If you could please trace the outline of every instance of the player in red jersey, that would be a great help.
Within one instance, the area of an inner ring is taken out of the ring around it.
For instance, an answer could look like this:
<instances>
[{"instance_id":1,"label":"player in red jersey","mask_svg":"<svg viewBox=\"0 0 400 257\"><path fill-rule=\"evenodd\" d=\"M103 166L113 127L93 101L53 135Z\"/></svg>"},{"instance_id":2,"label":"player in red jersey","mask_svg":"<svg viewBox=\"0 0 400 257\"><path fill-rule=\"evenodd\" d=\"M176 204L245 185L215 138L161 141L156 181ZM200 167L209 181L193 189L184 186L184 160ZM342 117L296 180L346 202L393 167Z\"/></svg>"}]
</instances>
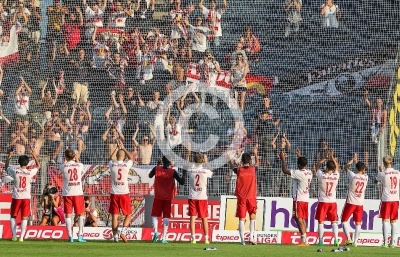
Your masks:
<instances>
[{"instance_id":1,"label":"player in red jersey","mask_svg":"<svg viewBox=\"0 0 400 257\"><path fill-rule=\"evenodd\" d=\"M282 152L280 156L282 163L282 171L284 174L291 175L293 182L293 218L295 218L297 224L301 235L301 241L297 246L308 246L306 234L307 225L305 220L308 219L308 213L309 191L310 185L312 178L312 172L307 169L307 158L301 156L300 148L296 151L298 158L297 162L298 170L288 170L286 163L286 154Z\"/></svg>"},{"instance_id":2,"label":"player in red jersey","mask_svg":"<svg viewBox=\"0 0 400 257\"><path fill-rule=\"evenodd\" d=\"M189 209L188 214L190 218L191 243L196 244L195 233L195 221L197 217L201 218L202 220L205 239L205 244L209 244L208 225L208 210L207 179L212 177L212 171L203 167L203 163L207 163L207 156L200 154L195 154L194 159L196 164L194 168L188 169L188 175L190 179L189 194L188 199Z\"/></svg>"},{"instance_id":3,"label":"player in red jersey","mask_svg":"<svg viewBox=\"0 0 400 257\"><path fill-rule=\"evenodd\" d=\"M385 156L383 160L385 170L379 172L375 179L375 183L382 182L382 191L380 208L379 215L383 222L383 236L384 242L382 247L387 248L387 247L394 248L396 240L396 229L398 216L399 200L399 186L400 172L392 168L393 159L389 156ZM388 232L391 225L391 241L388 246ZM390 225L388 224L390 219Z\"/></svg>"},{"instance_id":4,"label":"player in red jersey","mask_svg":"<svg viewBox=\"0 0 400 257\"><path fill-rule=\"evenodd\" d=\"M358 162L358 155L354 154L353 158L345 165L344 170L348 173L349 183L348 191L344 208L343 208L341 220L342 221L343 229L347 239L345 245L349 246L352 245L357 246L357 240L359 236L361 229L361 225L363 214L363 204L365 196L365 189L367 185L368 181L368 176L365 172L366 167L363 162ZM350 229L348 221L351 215L353 215L353 219L356 225L354 236L354 240L352 242L350 235ZM350 170L350 166L354 163L356 163L356 173Z\"/></svg>"},{"instance_id":5,"label":"player in red jersey","mask_svg":"<svg viewBox=\"0 0 400 257\"><path fill-rule=\"evenodd\" d=\"M78 227L79 225L78 238L78 242L87 242L83 238L84 217L85 209L83 192L82 185L82 174L84 170L83 164L75 162L75 152L71 149L67 149L65 152L65 163L60 166L60 173L63 178L63 188L62 192L64 204L64 210L66 217L66 225L69 238L69 242L73 243L72 226L72 215L73 211L79 216Z\"/></svg>"},{"instance_id":6,"label":"player in red jersey","mask_svg":"<svg viewBox=\"0 0 400 257\"><path fill-rule=\"evenodd\" d=\"M169 223L169 219L171 215L171 202L174 197L175 189L175 179L180 185L184 185L186 173L184 170L182 178L173 168L170 168L171 162L167 157L163 156L162 159L162 166L157 165L157 166L153 168L149 174L149 178L153 178L155 175L154 186L155 195L151 214L152 218L154 233L152 242L157 242L159 234L158 233L158 217L163 216L163 226L162 243L168 243L166 239L168 228Z\"/></svg>"},{"instance_id":7,"label":"player in red jersey","mask_svg":"<svg viewBox=\"0 0 400 257\"><path fill-rule=\"evenodd\" d=\"M235 195L237 198L237 206L236 215L239 219L239 231L242 245L245 245L244 236L244 225L246 217L246 212L248 212L250 219L250 236L249 240L253 245L257 245L257 238L255 238L255 228L257 205L257 182L256 175L259 163L258 153L256 148L254 148L253 152L255 156L255 162L257 166L250 165L251 161L251 155L248 153L243 153L241 158L243 166L237 167L233 169L234 173L237 174L237 179L236 184Z\"/></svg>"},{"instance_id":8,"label":"player in red jersey","mask_svg":"<svg viewBox=\"0 0 400 257\"><path fill-rule=\"evenodd\" d=\"M40 168L40 164L38 159L35 153L35 151L31 150L32 157L34 158L36 164L36 168L27 169L30 160L28 156L24 155L19 156L18 161L20 168L15 168L9 167L10 160L14 152L10 150L7 157L4 168L7 172L13 179L14 183L14 187L12 197L10 216L11 216L10 221L12 232L12 241L17 241L16 230L17 228L16 217L20 211L21 213L21 231L19 241L23 241L27 226L27 222L28 218L31 214L30 204L31 194L31 181L33 176L35 176Z\"/></svg>"},{"instance_id":9,"label":"player in red jersey","mask_svg":"<svg viewBox=\"0 0 400 257\"><path fill-rule=\"evenodd\" d=\"M334 246L339 246L338 237L338 218L337 211L336 194L336 190L338 182L340 176L339 169L340 167L338 163L336 158L334 157L333 150L329 150L328 156L326 156L318 162L315 169L318 180L318 204L315 216L315 218L318 222L318 229L319 243L316 245L322 247L323 245L324 223L326 218L331 222L334 235ZM322 171L320 168L325 161L326 165L325 171ZM330 159L327 161L328 157Z\"/></svg>"},{"instance_id":10,"label":"player in red jersey","mask_svg":"<svg viewBox=\"0 0 400 257\"><path fill-rule=\"evenodd\" d=\"M132 213L130 197L129 192L128 177L131 166L132 167L133 163L131 154L127 151L121 142L118 142L118 146L111 155L109 165L110 170L111 178L110 203L109 212L112 216L112 226L114 241L118 243L118 217L121 209L123 215L126 215L123 223L123 227L121 231L120 236L123 242L127 242L126 232L126 228L130 226L131 219ZM114 161L112 159L116 151L116 159L118 160Z\"/></svg>"}]
</instances>

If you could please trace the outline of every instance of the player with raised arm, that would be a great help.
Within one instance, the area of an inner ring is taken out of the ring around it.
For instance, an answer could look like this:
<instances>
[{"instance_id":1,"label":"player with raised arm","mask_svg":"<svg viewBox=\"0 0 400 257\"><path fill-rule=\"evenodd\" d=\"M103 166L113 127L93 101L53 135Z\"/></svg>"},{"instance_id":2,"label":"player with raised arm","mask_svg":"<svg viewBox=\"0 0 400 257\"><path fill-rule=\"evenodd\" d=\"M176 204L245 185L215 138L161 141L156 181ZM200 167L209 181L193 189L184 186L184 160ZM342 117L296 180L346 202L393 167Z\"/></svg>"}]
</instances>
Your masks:
<instances>
[{"instance_id":1,"label":"player with raised arm","mask_svg":"<svg viewBox=\"0 0 400 257\"><path fill-rule=\"evenodd\" d=\"M19 241L22 242L26 231L28 218L31 214L31 181L33 176L35 176L40 168L40 163L34 151L31 148L31 154L35 161L37 167L28 169L28 165L30 161L29 157L27 155L23 155L19 156L18 161L20 167L16 168L9 167L10 161L13 154L12 150L8 151L8 155L5 164L4 168L7 172L13 179L14 183L14 187L12 196L12 200L10 210L10 222L12 233L12 241L17 241L16 231L17 229L16 218L19 212L21 212L21 231Z\"/></svg>"},{"instance_id":2,"label":"player with raised arm","mask_svg":"<svg viewBox=\"0 0 400 257\"><path fill-rule=\"evenodd\" d=\"M324 223L326 218L331 222L334 235L334 246L339 246L338 237L338 218L337 211L336 194L336 190L340 176L339 171L340 167L334 155L332 148L316 165L315 173L316 170L316 175L318 179L318 203L315 218L318 222L318 229L319 243L316 245L322 247L323 245ZM321 165L326 162L326 166L325 171L320 170ZM329 160L327 160L329 156Z\"/></svg>"},{"instance_id":3,"label":"player with raised arm","mask_svg":"<svg viewBox=\"0 0 400 257\"><path fill-rule=\"evenodd\" d=\"M239 219L239 231L242 245L245 245L244 236L244 225L246 217L246 212L248 212L250 219L250 236L249 240L253 245L257 245L257 238L255 238L255 234L257 203L257 180L256 176L258 168L259 162L258 153L257 148L253 148L253 152L255 156L255 160L256 166L250 165L251 161L251 155L248 153L243 153L241 158L242 162L242 166L233 168L234 173L237 174L236 188L234 193L237 198L237 204L236 215Z\"/></svg>"},{"instance_id":4,"label":"player with raised arm","mask_svg":"<svg viewBox=\"0 0 400 257\"><path fill-rule=\"evenodd\" d=\"M208 206L207 183L207 179L212 177L212 172L208 169L203 168L203 163L207 163L207 157L204 155L198 153L194 155L195 167L188 170L188 175L190 179L189 194L188 199L189 209L188 213L190 217L190 221L191 243L196 244L195 233L195 221L197 217L202 219L203 230L205 239L205 244L209 244L208 223Z\"/></svg>"},{"instance_id":5,"label":"player with raised arm","mask_svg":"<svg viewBox=\"0 0 400 257\"><path fill-rule=\"evenodd\" d=\"M293 218L295 218L297 224L301 235L301 241L297 246L308 246L307 239L306 235L307 225L305 220L308 219L308 214L309 192L310 184L313 176L311 171L307 169L307 165L308 161L307 158L301 156L301 152L299 147L296 152L298 158L297 161L298 170L288 170L286 162L286 154L282 152L280 156L282 164L282 171L283 173L291 176L293 180Z\"/></svg>"},{"instance_id":6,"label":"player with raised arm","mask_svg":"<svg viewBox=\"0 0 400 257\"><path fill-rule=\"evenodd\" d=\"M349 181L348 191L345 205L342 212L341 221L343 226L343 230L346 236L346 240L345 245L348 246L352 245L357 246L357 241L361 231L361 225L363 214L363 204L365 196L365 189L367 185L368 181L368 176L366 173L366 165L362 162L358 162L358 155L355 153L352 159L348 161L344 168L348 175ZM354 236L354 240L352 242L350 235L350 227L348 221L351 215L353 215L353 219L356 225ZM350 166L354 163L356 163L356 173L350 170Z\"/></svg>"},{"instance_id":7,"label":"player with raised arm","mask_svg":"<svg viewBox=\"0 0 400 257\"><path fill-rule=\"evenodd\" d=\"M162 156L162 166L157 165L157 166L153 168L149 174L149 178L155 177L154 182L154 200L151 213L154 232L152 241L157 243L159 234L158 233L158 217L163 216L163 226L162 243L167 243L167 235L169 223L169 219L171 215L171 202L174 197L175 191L175 179L180 185L184 185L185 181L186 171L184 171L182 177L172 168L170 168L171 162L166 156Z\"/></svg>"},{"instance_id":8,"label":"player with raised arm","mask_svg":"<svg viewBox=\"0 0 400 257\"><path fill-rule=\"evenodd\" d=\"M111 183L109 212L112 216L112 228L114 240L116 242L118 242L118 217L121 211L125 218L123 223L123 227L120 234L122 241L126 243L128 241L126 235L126 228L130 226L131 219L132 213L128 182L128 177L130 169L133 164L131 153L126 150L121 141L118 140L117 147L111 155L109 165L111 177L112 182ZM111 159L114 155L116 151L116 162Z\"/></svg>"},{"instance_id":9,"label":"player with raised arm","mask_svg":"<svg viewBox=\"0 0 400 257\"><path fill-rule=\"evenodd\" d=\"M73 243L72 226L72 215L73 211L79 216L78 227L79 227L78 236L78 242L87 242L83 238L84 217L85 209L84 199L82 185L82 175L84 168L82 163L75 162L75 152L71 149L67 149L65 152L65 163L60 166L60 173L63 178L63 188L62 192L64 204L64 210L66 217L65 221L69 238L69 242Z\"/></svg>"},{"instance_id":10,"label":"player with raised arm","mask_svg":"<svg viewBox=\"0 0 400 257\"><path fill-rule=\"evenodd\" d=\"M383 157L383 162L385 170L383 172L381 167L375 179L375 183L382 182L382 191L380 208L379 212L379 216L382 220L383 236L384 242L382 246L384 248L388 247L393 248L395 247L396 235L396 225L398 217L399 199L399 186L400 172L392 168L393 159L389 156ZM391 241L389 245L388 244L389 221L390 219L391 233Z\"/></svg>"}]
</instances>

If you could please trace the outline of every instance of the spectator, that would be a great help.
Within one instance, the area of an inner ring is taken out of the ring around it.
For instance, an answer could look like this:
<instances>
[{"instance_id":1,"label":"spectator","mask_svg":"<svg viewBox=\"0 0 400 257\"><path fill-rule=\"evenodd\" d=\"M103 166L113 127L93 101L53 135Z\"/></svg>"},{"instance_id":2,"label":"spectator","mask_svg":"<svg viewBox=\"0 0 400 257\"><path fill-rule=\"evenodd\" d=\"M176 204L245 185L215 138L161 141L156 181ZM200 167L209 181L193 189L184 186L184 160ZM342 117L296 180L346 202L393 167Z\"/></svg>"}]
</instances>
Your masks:
<instances>
[{"instance_id":1,"label":"spectator","mask_svg":"<svg viewBox=\"0 0 400 257\"><path fill-rule=\"evenodd\" d=\"M73 130L73 138L74 143L70 146L76 153L76 159L79 160L82 153L85 149L85 144L92 118L90 110L90 101L88 101L82 106L84 107L78 109L76 105L73 105L73 109L69 120ZM76 112L78 113L77 118L75 118Z\"/></svg>"},{"instance_id":2,"label":"spectator","mask_svg":"<svg viewBox=\"0 0 400 257\"><path fill-rule=\"evenodd\" d=\"M25 154L25 149L26 151L25 145L26 145L28 141L25 135L22 121L17 121L17 123L15 127L14 127L10 136L8 146L9 148L13 148L14 150L13 152L16 154L21 154L19 155Z\"/></svg>"},{"instance_id":3,"label":"spectator","mask_svg":"<svg viewBox=\"0 0 400 257\"><path fill-rule=\"evenodd\" d=\"M179 105L178 104L178 109L180 113L181 117L181 118L178 123L177 121L177 117L175 115L171 115L171 107L173 106L168 106L168 109L166 121L166 126L167 144L170 149L174 149L177 146L183 143L182 138L182 124L184 121L185 117L186 117L184 112L180 109Z\"/></svg>"},{"instance_id":4,"label":"spectator","mask_svg":"<svg viewBox=\"0 0 400 257\"><path fill-rule=\"evenodd\" d=\"M126 118L127 121L126 126L126 130L131 131L134 129L133 124L139 123L141 120L139 117L139 109L145 106L145 104L141 98L141 94L135 92L133 87L128 87L127 89L127 93L122 99L127 111Z\"/></svg>"},{"instance_id":5,"label":"spectator","mask_svg":"<svg viewBox=\"0 0 400 257\"><path fill-rule=\"evenodd\" d=\"M133 8L131 4L128 6L123 6L123 4L121 0L117 0L114 4L115 6L115 10L111 12L110 17L109 27L112 28L117 28L123 30L125 29L126 24L126 20L129 16L133 15Z\"/></svg>"},{"instance_id":6,"label":"spectator","mask_svg":"<svg viewBox=\"0 0 400 257\"><path fill-rule=\"evenodd\" d=\"M32 89L30 87L26 82L23 76L20 76L20 80L21 82L15 93L15 117L19 117L24 119L22 120L27 120L27 115L29 111L29 103L30 97L32 93Z\"/></svg>"},{"instance_id":7,"label":"spectator","mask_svg":"<svg viewBox=\"0 0 400 257\"><path fill-rule=\"evenodd\" d=\"M60 218L54 209L59 207L60 205L60 196L58 192L54 194L55 193L48 192L49 189L53 188L52 183L47 183L44 189L41 200L41 205L43 209L43 214L42 219L40 223L40 226L44 226L50 224L53 226L57 226L60 220Z\"/></svg>"},{"instance_id":8,"label":"spectator","mask_svg":"<svg viewBox=\"0 0 400 257\"><path fill-rule=\"evenodd\" d=\"M81 9L79 6L75 6L76 13L72 11L67 14L66 13L66 18L64 23L63 26L63 31L66 47L67 45L68 50L72 50L74 49L80 44L81 40L81 30L83 26L83 17ZM77 15L78 17L75 16Z\"/></svg>"},{"instance_id":9,"label":"spectator","mask_svg":"<svg viewBox=\"0 0 400 257\"><path fill-rule=\"evenodd\" d=\"M202 16L197 16L195 20L195 26L189 24L188 20L185 20L186 24L189 28L191 43L190 41L191 47L190 49L189 47L189 54L195 61L199 61L204 55L205 50L206 52L207 46L207 36L211 30L207 27L203 26L202 20Z\"/></svg>"},{"instance_id":10,"label":"spectator","mask_svg":"<svg viewBox=\"0 0 400 257\"><path fill-rule=\"evenodd\" d=\"M147 105L148 113L154 116L154 120L152 125L151 125L156 133L157 139L163 141L165 140L164 131L164 121L165 123L164 115L166 108L168 108L163 101L159 100L160 96L160 92L159 91L155 91L154 93L153 91L153 100L148 102Z\"/></svg>"},{"instance_id":11,"label":"spectator","mask_svg":"<svg viewBox=\"0 0 400 257\"><path fill-rule=\"evenodd\" d=\"M202 104L205 105L206 96L206 92L210 92L214 95L212 97L212 101L214 108L216 105L218 100L216 96L217 92L215 86L216 88L216 81L218 74L221 70L219 64L215 59L213 55L211 50L208 49L205 53L204 59L199 62L200 79L199 83L199 87L201 92L201 96Z\"/></svg>"},{"instance_id":12,"label":"spectator","mask_svg":"<svg viewBox=\"0 0 400 257\"><path fill-rule=\"evenodd\" d=\"M140 43L144 44L145 42L144 38L143 37L140 32L140 30L137 26L128 36L124 37L123 38L122 44L124 52L127 56L129 58L128 63L130 68L136 69L138 68L138 64L136 54L140 48Z\"/></svg>"},{"instance_id":13,"label":"spectator","mask_svg":"<svg viewBox=\"0 0 400 257\"><path fill-rule=\"evenodd\" d=\"M55 110L53 110L52 115L53 116L52 120L46 122L44 126L45 149L50 156L52 158L51 159L50 163L55 164L57 159L59 156L63 148L64 144L62 140L62 136L67 130L66 126L63 123L59 116L59 111ZM58 160L59 163L61 163L61 160ZM52 153L51 155L49 154Z\"/></svg>"},{"instance_id":14,"label":"spectator","mask_svg":"<svg viewBox=\"0 0 400 257\"><path fill-rule=\"evenodd\" d=\"M51 111L55 105L57 101L58 96L54 78L53 79L53 84L55 91L55 97L53 98L50 90L47 90L46 92L46 87L48 83L48 80L47 80L45 85L43 86L41 94L42 102L43 113L44 117L44 121L47 121L51 119Z\"/></svg>"},{"instance_id":15,"label":"spectator","mask_svg":"<svg viewBox=\"0 0 400 257\"><path fill-rule=\"evenodd\" d=\"M95 27L94 32L92 35L93 53L93 59L94 67L99 68L104 68L105 64L105 62L108 56L110 51L105 39L105 35L102 33L98 33L98 27Z\"/></svg>"},{"instance_id":16,"label":"spectator","mask_svg":"<svg viewBox=\"0 0 400 257\"><path fill-rule=\"evenodd\" d=\"M40 25L42 18L40 13L40 9L35 5L35 0L30 0L29 3L28 10L31 14L29 18L28 24L29 34L30 39L36 44L38 45L40 41ZM1 14L1 9L0 12Z\"/></svg>"},{"instance_id":17,"label":"spectator","mask_svg":"<svg viewBox=\"0 0 400 257\"><path fill-rule=\"evenodd\" d=\"M188 38L188 31L186 26L185 21L193 11L195 9L194 5L191 5L185 8L182 8L181 4L181 0L175 0L175 4L174 9L171 9L170 14L172 20L171 35L171 39L179 39L181 44L185 42Z\"/></svg>"},{"instance_id":18,"label":"spectator","mask_svg":"<svg viewBox=\"0 0 400 257\"><path fill-rule=\"evenodd\" d=\"M4 74L3 68L0 63L0 87L2 86L2 82ZM0 108L1 106L1 102L3 98L4 94L4 92L1 88L0 90ZM1 36L1 32L0 34Z\"/></svg>"},{"instance_id":19,"label":"spectator","mask_svg":"<svg viewBox=\"0 0 400 257\"><path fill-rule=\"evenodd\" d=\"M120 89L125 89L126 82L125 77L125 69L128 65L126 58L121 58L121 55L118 53L114 53L114 58L107 58L104 64L107 69L110 76L112 78L115 80L115 88Z\"/></svg>"},{"instance_id":20,"label":"spectator","mask_svg":"<svg viewBox=\"0 0 400 257\"><path fill-rule=\"evenodd\" d=\"M302 4L302 0L285 0L285 6L284 8L287 16L287 20L285 30L285 37L289 36L292 30L295 32L299 32L299 24L301 20L302 22L301 12Z\"/></svg>"},{"instance_id":21,"label":"spectator","mask_svg":"<svg viewBox=\"0 0 400 257\"><path fill-rule=\"evenodd\" d=\"M118 129L121 133L124 131L124 126L126 122L127 114L127 110L123 100L123 94L119 95L119 104L117 101L115 97L115 93L113 92L111 96L112 104L109 108L105 114L105 118L108 126L113 126Z\"/></svg>"},{"instance_id":22,"label":"spectator","mask_svg":"<svg viewBox=\"0 0 400 257\"><path fill-rule=\"evenodd\" d=\"M29 19L31 14L27 8L25 7L24 0L19 0L16 4L12 4L12 8L10 12L14 17L15 21L20 23L22 27L22 32L27 34L27 36L29 32L28 25Z\"/></svg>"},{"instance_id":23,"label":"spectator","mask_svg":"<svg viewBox=\"0 0 400 257\"><path fill-rule=\"evenodd\" d=\"M95 1L91 1L88 5L86 0L83 0L83 5L85 9L85 33L87 41L91 40L93 38L93 34L96 33L94 29L103 27L104 15L104 13L107 1L105 0L103 4L104 5L100 5Z\"/></svg>"},{"instance_id":24,"label":"spectator","mask_svg":"<svg viewBox=\"0 0 400 257\"><path fill-rule=\"evenodd\" d=\"M228 129L227 134L229 141L231 144L230 146L236 149L238 148L242 148L246 137L247 137L247 130L243 121L238 120L240 119L235 118L232 127Z\"/></svg>"},{"instance_id":25,"label":"spectator","mask_svg":"<svg viewBox=\"0 0 400 257\"><path fill-rule=\"evenodd\" d=\"M146 1L144 0L137 0L136 6L135 6L134 10L135 26L144 29L149 30L151 26L153 23L153 16L155 9L155 0Z\"/></svg>"},{"instance_id":26,"label":"spectator","mask_svg":"<svg viewBox=\"0 0 400 257\"><path fill-rule=\"evenodd\" d=\"M210 0L210 9L208 9L203 5L204 1L205 0L200 0L199 6L201 10L207 21L210 32L208 38L208 44L209 42L208 48L210 48L210 43L213 42L214 46L219 46L220 44L220 37L222 37L222 28L221 23L222 15L225 11L227 7L227 0L223 0L223 5L221 9L217 9L217 5L216 0Z\"/></svg>"},{"instance_id":27,"label":"spectator","mask_svg":"<svg viewBox=\"0 0 400 257\"><path fill-rule=\"evenodd\" d=\"M84 198L85 210L84 216L85 218L85 222L84 226L87 227L98 227L98 213L96 209L91 208L92 206L92 204L89 196L85 196ZM74 218L74 227L78 227L79 216L77 214Z\"/></svg>"},{"instance_id":28,"label":"spectator","mask_svg":"<svg viewBox=\"0 0 400 257\"><path fill-rule=\"evenodd\" d=\"M37 156L39 156L41 152L40 152L42 147L44 143L44 129L41 123L39 121L38 124L40 126L41 130L40 135L37 134L39 134L36 129L37 128L31 128L28 132L27 136L28 142L26 147L29 149L33 149L31 150L34 151Z\"/></svg>"},{"instance_id":29,"label":"spectator","mask_svg":"<svg viewBox=\"0 0 400 257\"><path fill-rule=\"evenodd\" d=\"M59 90L63 91L63 87L65 90L64 76L68 63L70 60L69 55L70 57L70 53L69 51L66 43L60 45L57 50L57 48L55 42L53 50L49 63L53 72L55 73L54 75L59 77L59 83L58 81ZM58 92L61 93L63 92Z\"/></svg>"},{"instance_id":30,"label":"spectator","mask_svg":"<svg viewBox=\"0 0 400 257\"><path fill-rule=\"evenodd\" d=\"M228 156L229 160L229 163L228 161L230 167L238 167L242 165L242 163L241 158L244 152L243 153L243 149L240 145L233 154L229 154ZM236 186L237 174L232 171L234 170L230 169L228 173L226 175L226 180L229 181L229 187L228 192L229 194L233 194L235 191Z\"/></svg>"},{"instance_id":31,"label":"spectator","mask_svg":"<svg viewBox=\"0 0 400 257\"><path fill-rule=\"evenodd\" d=\"M280 134L280 129L278 129L278 131L276 135L272 141L271 140L271 145L274 151L274 178L276 179L275 183L273 183L272 187L275 191L274 193L274 197L288 197L289 193L289 189L290 187L288 179L285 175L284 173L280 172L279 168L281 167L280 157L279 156L281 152L286 153L287 156L289 156L291 148L291 145L289 141L286 136L286 133L283 133L280 139L279 145L275 144Z\"/></svg>"},{"instance_id":32,"label":"spectator","mask_svg":"<svg viewBox=\"0 0 400 257\"><path fill-rule=\"evenodd\" d=\"M11 123L8 118L4 115L2 110L0 107L0 152L6 152L6 151L5 147L7 142L5 141L7 138L6 133L11 124Z\"/></svg>"},{"instance_id":33,"label":"spectator","mask_svg":"<svg viewBox=\"0 0 400 257\"><path fill-rule=\"evenodd\" d=\"M112 156L112 160L116 160L116 153L115 149L118 147L118 143L122 144L125 140L125 138L121 131L116 127L113 125L108 125L107 129L106 130L102 135L102 139L105 145L105 156ZM107 158L109 157L104 157Z\"/></svg>"},{"instance_id":34,"label":"spectator","mask_svg":"<svg viewBox=\"0 0 400 257\"><path fill-rule=\"evenodd\" d=\"M55 0L53 1L54 5L48 7L46 13L48 18L47 27L47 43L49 44L48 51L50 51L50 53L53 53L57 43L61 44L62 40L62 30L61 30L63 23L65 15L65 10L63 6L61 5L59 0Z\"/></svg>"},{"instance_id":35,"label":"spectator","mask_svg":"<svg viewBox=\"0 0 400 257\"><path fill-rule=\"evenodd\" d=\"M81 49L78 54L78 58L70 60L73 67L72 71L73 81L73 86L72 99L74 99L74 102L77 103L81 102L86 103L88 99L89 95L89 79L90 81L89 72L89 68L91 67L91 63L87 59L85 55L85 50Z\"/></svg>"},{"instance_id":36,"label":"spectator","mask_svg":"<svg viewBox=\"0 0 400 257\"><path fill-rule=\"evenodd\" d=\"M139 81L140 79L140 83L143 84L153 79L154 63L155 65L156 58L155 54L151 51L149 46L146 42L143 47L143 51L138 48L136 54L137 62L138 64L136 72L136 76Z\"/></svg>"},{"instance_id":37,"label":"spectator","mask_svg":"<svg viewBox=\"0 0 400 257\"><path fill-rule=\"evenodd\" d=\"M322 17L322 21L323 27L330 28L338 28L341 15L338 5L334 4L333 0L326 0L326 3L321 5L320 13Z\"/></svg>"},{"instance_id":38,"label":"spectator","mask_svg":"<svg viewBox=\"0 0 400 257\"><path fill-rule=\"evenodd\" d=\"M191 51L188 51L188 47L187 46L182 44L183 45L179 45L178 50L174 56L174 66L179 66L183 68L185 72L186 71L187 71L189 65L193 60L192 61Z\"/></svg>"},{"instance_id":39,"label":"spectator","mask_svg":"<svg viewBox=\"0 0 400 257\"><path fill-rule=\"evenodd\" d=\"M246 75L248 74L249 70L248 71L248 66L241 53L238 53L237 56L236 64L231 67L231 73L230 80L233 87L235 98L239 107L242 111L244 111L244 107L247 88L246 81Z\"/></svg>"},{"instance_id":40,"label":"spectator","mask_svg":"<svg viewBox=\"0 0 400 257\"><path fill-rule=\"evenodd\" d=\"M149 128L151 132L153 138L151 142L149 140L149 136L147 135L143 135L142 140L142 144L139 144L136 140L137 134L139 131L139 124L136 125L136 130L132 138L132 139L134 146L138 147L139 149L139 164L144 165L148 165L150 164L153 150L156 140L156 134L153 129L150 123L148 123Z\"/></svg>"},{"instance_id":41,"label":"spectator","mask_svg":"<svg viewBox=\"0 0 400 257\"><path fill-rule=\"evenodd\" d=\"M243 44L243 46L249 61L256 63L259 61L259 55L261 51L261 45L259 40L257 36L256 36L252 33L252 29L250 26L246 26L244 35L240 38L240 40Z\"/></svg>"}]
</instances>

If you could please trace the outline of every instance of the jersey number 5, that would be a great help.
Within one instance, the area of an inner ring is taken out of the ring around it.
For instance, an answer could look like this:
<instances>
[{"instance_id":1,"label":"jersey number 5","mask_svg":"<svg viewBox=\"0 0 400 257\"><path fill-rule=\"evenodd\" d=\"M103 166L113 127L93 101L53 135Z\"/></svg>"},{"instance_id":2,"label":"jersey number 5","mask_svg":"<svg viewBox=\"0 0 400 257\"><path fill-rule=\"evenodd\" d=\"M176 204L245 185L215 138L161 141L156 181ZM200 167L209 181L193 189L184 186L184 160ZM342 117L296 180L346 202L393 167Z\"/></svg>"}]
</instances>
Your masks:
<instances>
[{"instance_id":1,"label":"jersey number 5","mask_svg":"<svg viewBox=\"0 0 400 257\"><path fill-rule=\"evenodd\" d=\"M123 169L118 169L118 175L117 180L121 180L122 176L122 172L121 174L122 170Z\"/></svg>"}]
</instances>

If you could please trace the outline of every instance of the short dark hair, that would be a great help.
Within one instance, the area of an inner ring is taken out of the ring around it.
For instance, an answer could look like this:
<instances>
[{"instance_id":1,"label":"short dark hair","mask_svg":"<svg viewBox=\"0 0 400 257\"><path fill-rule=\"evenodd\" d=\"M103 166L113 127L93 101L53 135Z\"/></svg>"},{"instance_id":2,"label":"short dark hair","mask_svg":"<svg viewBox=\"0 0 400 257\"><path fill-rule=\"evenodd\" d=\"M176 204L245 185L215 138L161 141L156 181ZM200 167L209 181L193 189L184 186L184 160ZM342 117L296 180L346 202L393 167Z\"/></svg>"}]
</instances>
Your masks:
<instances>
[{"instance_id":1,"label":"short dark hair","mask_svg":"<svg viewBox=\"0 0 400 257\"><path fill-rule=\"evenodd\" d=\"M171 161L165 156L162 157L162 162L164 166L169 166L171 163Z\"/></svg>"},{"instance_id":2,"label":"short dark hair","mask_svg":"<svg viewBox=\"0 0 400 257\"><path fill-rule=\"evenodd\" d=\"M326 162L326 166L327 170L335 170L336 168L335 162L331 160L329 160Z\"/></svg>"},{"instance_id":3,"label":"short dark hair","mask_svg":"<svg viewBox=\"0 0 400 257\"><path fill-rule=\"evenodd\" d=\"M203 163L204 161L204 155L199 153L195 153L197 154L194 154L194 159L195 163Z\"/></svg>"},{"instance_id":4,"label":"short dark hair","mask_svg":"<svg viewBox=\"0 0 400 257\"><path fill-rule=\"evenodd\" d=\"M366 165L362 162L357 162L356 166L356 170L358 171L362 171L366 169Z\"/></svg>"},{"instance_id":5,"label":"short dark hair","mask_svg":"<svg viewBox=\"0 0 400 257\"><path fill-rule=\"evenodd\" d=\"M298 157L297 164L301 167L306 167L308 162L307 158L303 157Z\"/></svg>"},{"instance_id":6,"label":"short dark hair","mask_svg":"<svg viewBox=\"0 0 400 257\"><path fill-rule=\"evenodd\" d=\"M84 201L88 201L89 200L90 202L90 197L88 196L84 196Z\"/></svg>"},{"instance_id":7,"label":"short dark hair","mask_svg":"<svg viewBox=\"0 0 400 257\"><path fill-rule=\"evenodd\" d=\"M245 164L250 164L251 160L251 155L248 153L243 153L242 156L242 163Z\"/></svg>"},{"instance_id":8,"label":"short dark hair","mask_svg":"<svg viewBox=\"0 0 400 257\"><path fill-rule=\"evenodd\" d=\"M19 155L18 162L21 167L26 166L28 165L30 160L28 156L26 155L21 155L20 157Z\"/></svg>"},{"instance_id":9,"label":"short dark hair","mask_svg":"<svg viewBox=\"0 0 400 257\"><path fill-rule=\"evenodd\" d=\"M75 158L75 154L74 150L70 149L67 149L65 152L65 157L69 160L73 160Z\"/></svg>"}]
</instances>

